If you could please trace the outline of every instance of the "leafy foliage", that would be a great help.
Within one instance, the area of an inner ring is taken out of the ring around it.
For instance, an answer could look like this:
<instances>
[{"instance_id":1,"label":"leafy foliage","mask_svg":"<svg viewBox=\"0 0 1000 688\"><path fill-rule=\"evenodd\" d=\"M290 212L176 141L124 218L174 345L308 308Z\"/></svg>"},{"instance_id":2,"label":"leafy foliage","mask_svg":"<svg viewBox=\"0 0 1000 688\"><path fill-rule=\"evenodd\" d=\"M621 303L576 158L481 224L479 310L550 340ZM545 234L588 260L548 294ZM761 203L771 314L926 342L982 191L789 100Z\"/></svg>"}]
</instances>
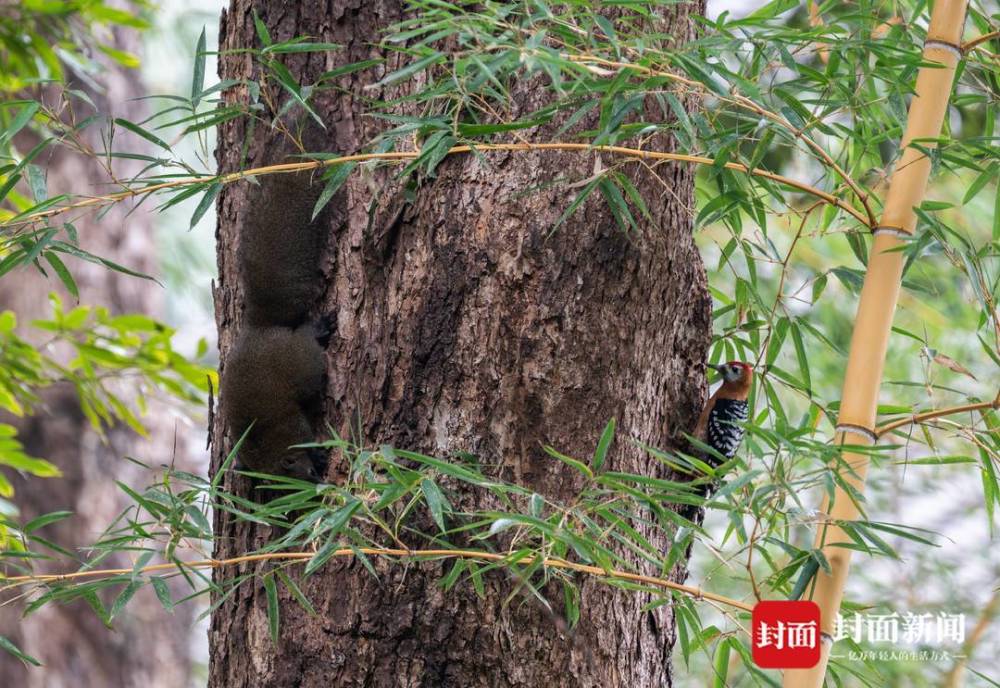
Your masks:
<instances>
[{"instance_id":1,"label":"leafy foliage","mask_svg":"<svg viewBox=\"0 0 1000 688\"><path fill-rule=\"evenodd\" d=\"M81 248L77 229L70 219L55 226L25 226L23 231L14 229L26 210L43 214L69 199L66 195L50 196L42 160L56 146L94 157L83 133L99 118L94 114L79 119L82 111L97 109L86 90L63 84L68 71L92 89L98 88L91 77L101 70L100 60L92 59L96 50L126 68L139 64L137 58L107 43L112 28L146 29L148 23L140 16L149 5L137 1L127 9L89 0L84 2L29 1L8 6L0 17L0 89L13 98L0 105L0 160L7 161L0 166L0 219L15 223L0 230L0 276L7 276L18 268L30 267L59 280L70 296L79 300L79 289L66 259L80 259L135 277L151 278ZM98 433L118 422L145 436L142 419L148 394L171 396L184 403L200 403L216 373L185 358L172 348L173 330L143 315L110 316L106 307L78 306L65 313L61 299L52 295L53 318L32 323L34 337L17 328L17 313L0 311L0 408L20 417L38 411L40 390L59 382L69 383L76 392L83 412ZM56 467L43 459L27 456L11 425L0 425L0 466L39 477L60 476ZM11 482L0 472L0 508L11 512ZM44 103L40 89L58 86L55 105ZM110 124L142 134L141 127L117 118ZM0 529L0 547L12 547L15 543ZM196 355L201 359L208 351L203 340ZM104 167L113 179L110 161Z\"/></svg>"},{"instance_id":2,"label":"leafy foliage","mask_svg":"<svg viewBox=\"0 0 1000 688\"><path fill-rule=\"evenodd\" d=\"M82 411L98 433L116 423L122 423L141 435L147 435L141 417L145 410L148 396L166 394L180 402L199 403L211 387L218 388L216 371L191 361L174 350L171 342L175 331L143 315L111 316L105 307L78 306L66 311L59 296L51 294L52 318L31 323L47 339L39 345L27 342L16 333L16 317L13 311L0 311L0 408L18 417L33 412L39 403L41 390L58 382L71 384L75 391ZM42 477L58 476L61 472L49 462L26 455L11 426L0 423L0 466ZM10 497L13 492L10 482L0 472L0 497ZM202 339L195 357L200 358L206 354L208 344ZM0 548L11 545L9 539L2 539Z\"/></svg>"},{"instance_id":3,"label":"leafy foliage","mask_svg":"<svg viewBox=\"0 0 1000 688\"><path fill-rule=\"evenodd\" d=\"M315 485L287 478L245 473L262 481L259 487L281 495L265 503L223 491L216 480L171 470L141 493L119 483L135 504L122 512L90 549L86 560L60 549L54 555L66 565L67 559L79 562L78 576L31 577L34 566L55 556L43 550L53 547L35 531L69 514L57 512L22 525L7 518L3 525L15 534L20 547L0 553L7 581L0 589L18 595L25 584L42 586L28 613L52 601L87 600L109 624L141 586L150 585L168 610L173 604L162 580L182 575L191 587L191 598L214 590L220 603L237 587L259 576L267 592L272 635L276 637L280 622L276 595L280 583L308 612L311 603L287 569L304 563L300 581L319 570L334 556L355 555L377 576L375 556L395 552L420 560L453 559L441 581L446 590L464 580L482 594L483 575L500 567L509 572L523 594L548 607L543 588L554 584L564 588L565 614L572 626L578 618L580 572L596 575L609 584L654 595L658 605L669 599L670 589L656 586L654 577L637 580L627 578L648 568L665 578L677 564L699 526L670 509L667 504L704 504L698 481L680 482L606 470L601 463L614 438L611 422L589 461L549 452L571 465L582 479L579 493L566 503L557 503L522 487L486 476L470 456L443 459L385 446L372 451L337 438L320 446L334 449L351 471L342 485ZM192 559L212 543L211 513L218 509L272 528L272 541L239 560L263 562L254 572L214 582L200 571L220 564ZM460 492L471 489L487 492L496 506L488 511L466 512L456 506ZM100 562L115 552L130 551L136 563L131 571L100 571ZM734 484L712 501L721 509L740 509ZM97 593L111 586L120 590L108 610L98 600ZM649 541L667 533L674 544L664 553ZM238 446L226 461L227 469L238 452Z\"/></svg>"},{"instance_id":4,"label":"leafy foliage","mask_svg":"<svg viewBox=\"0 0 1000 688\"><path fill-rule=\"evenodd\" d=\"M89 0L64 0L57 2L45 0L25 0L6 5L0 16L0 92L15 93L31 83L44 79L63 82L67 68L86 74L96 70L91 54L96 49L123 66L132 67L138 65L138 58L117 48L100 37L110 29L121 27L144 29L149 23L139 14L150 5L142 0L134 3L136 11L120 7L118 3Z\"/></svg>"}]
</instances>

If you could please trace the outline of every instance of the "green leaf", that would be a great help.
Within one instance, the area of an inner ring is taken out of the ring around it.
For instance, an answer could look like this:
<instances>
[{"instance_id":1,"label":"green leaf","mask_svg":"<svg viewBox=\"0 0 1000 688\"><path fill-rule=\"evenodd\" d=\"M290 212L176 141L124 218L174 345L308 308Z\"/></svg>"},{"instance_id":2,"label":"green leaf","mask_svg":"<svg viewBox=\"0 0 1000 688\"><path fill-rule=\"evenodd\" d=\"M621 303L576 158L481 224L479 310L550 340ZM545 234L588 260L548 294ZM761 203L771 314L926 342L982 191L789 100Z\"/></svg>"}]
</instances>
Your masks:
<instances>
[{"instance_id":1,"label":"green leaf","mask_svg":"<svg viewBox=\"0 0 1000 688\"><path fill-rule=\"evenodd\" d=\"M629 208L617 185L606 177L602 177L599 181L598 186L602 194L606 200L613 215L620 228L624 230L634 229L638 229L637 223L633 217Z\"/></svg>"},{"instance_id":2,"label":"green leaf","mask_svg":"<svg viewBox=\"0 0 1000 688\"><path fill-rule=\"evenodd\" d=\"M450 150L456 144L456 139L449 134L443 131L443 135L430 146L425 145L422 149L420 157L417 159L422 162L425 172L428 176L433 178L435 169L448 155Z\"/></svg>"},{"instance_id":3,"label":"green leaf","mask_svg":"<svg viewBox=\"0 0 1000 688\"><path fill-rule=\"evenodd\" d=\"M55 511L40 516L33 519L23 526L24 533L30 533L52 523L65 519L74 513L70 511Z\"/></svg>"},{"instance_id":4,"label":"green leaf","mask_svg":"<svg viewBox=\"0 0 1000 688\"><path fill-rule=\"evenodd\" d=\"M75 246L57 241L51 244L52 250L71 255L89 262L102 265L117 272L144 279L160 284L156 279L148 275L127 268L114 262L88 252Z\"/></svg>"},{"instance_id":5,"label":"green leaf","mask_svg":"<svg viewBox=\"0 0 1000 688\"><path fill-rule=\"evenodd\" d=\"M795 585L789 595L789 600L799 600L818 571L820 567L818 562L815 558L811 557L806 560L802 566L799 577Z\"/></svg>"},{"instance_id":6,"label":"green leaf","mask_svg":"<svg viewBox=\"0 0 1000 688\"><path fill-rule=\"evenodd\" d=\"M997 191L994 204L993 217L992 238L994 242L1000 242L1000 182L997 185Z\"/></svg>"},{"instance_id":7,"label":"green leaf","mask_svg":"<svg viewBox=\"0 0 1000 688\"><path fill-rule=\"evenodd\" d=\"M280 626L280 613L277 588L273 575L269 573L264 576L263 580L267 601L267 610L269 634L273 643L277 644L279 638Z\"/></svg>"},{"instance_id":8,"label":"green leaf","mask_svg":"<svg viewBox=\"0 0 1000 688\"><path fill-rule=\"evenodd\" d=\"M428 478L423 478L420 483L423 495L434 520L441 532L446 531L444 514L451 511L450 505L438 486L433 481Z\"/></svg>"},{"instance_id":9,"label":"green leaf","mask_svg":"<svg viewBox=\"0 0 1000 688\"><path fill-rule=\"evenodd\" d=\"M465 567L464 559L456 558L448 574L441 580L440 584L443 590L447 592L453 587L458 580Z\"/></svg>"},{"instance_id":10,"label":"green leaf","mask_svg":"<svg viewBox=\"0 0 1000 688\"><path fill-rule=\"evenodd\" d=\"M0 147L6 146L14 137L34 116L40 110L40 103L33 101L29 101L20 109L11 124L0 134Z\"/></svg>"},{"instance_id":11,"label":"green leaf","mask_svg":"<svg viewBox=\"0 0 1000 688\"><path fill-rule=\"evenodd\" d=\"M544 446L544 452L570 466L589 479L594 478L594 473L587 465L580 461L562 454L550 446Z\"/></svg>"},{"instance_id":12,"label":"green leaf","mask_svg":"<svg viewBox=\"0 0 1000 688\"><path fill-rule=\"evenodd\" d=\"M800 371L807 395L812 398L812 384L808 356L801 333L798 327L793 323L791 327L792 338Z\"/></svg>"},{"instance_id":13,"label":"green leaf","mask_svg":"<svg viewBox=\"0 0 1000 688\"><path fill-rule=\"evenodd\" d=\"M142 587L143 583L137 579L132 579L116 598L113 603L108 616L109 621L114 620L121 612L137 591Z\"/></svg>"},{"instance_id":14,"label":"green leaf","mask_svg":"<svg viewBox=\"0 0 1000 688\"><path fill-rule=\"evenodd\" d=\"M204 85L206 61L206 31L204 25L196 44L195 57L192 77L191 92L191 104L192 110L196 109L200 102L204 89Z\"/></svg>"},{"instance_id":15,"label":"green leaf","mask_svg":"<svg viewBox=\"0 0 1000 688\"><path fill-rule=\"evenodd\" d=\"M312 213L311 220L315 220L317 216L321 213L323 209L349 177L351 173L356 167L358 163L352 161L331 166L331 168L324 176L327 180L323 190L318 198Z\"/></svg>"},{"instance_id":16,"label":"green leaf","mask_svg":"<svg viewBox=\"0 0 1000 688\"><path fill-rule=\"evenodd\" d=\"M580 593L578 588L569 581L563 580L564 604L564 611L567 623L570 629L575 628L579 621L581 615L580 598Z\"/></svg>"},{"instance_id":17,"label":"green leaf","mask_svg":"<svg viewBox=\"0 0 1000 688\"><path fill-rule=\"evenodd\" d=\"M319 82L336 79L342 76L367 69L370 67L383 63L384 59L371 59L348 64L323 73L318 80Z\"/></svg>"},{"instance_id":18,"label":"green leaf","mask_svg":"<svg viewBox=\"0 0 1000 688\"><path fill-rule=\"evenodd\" d=\"M350 502L341 507L331 515L325 518L322 523L327 532L334 534L338 534L349 521L361 505L361 501L352 497Z\"/></svg>"},{"instance_id":19,"label":"green leaf","mask_svg":"<svg viewBox=\"0 0 1000 688\"><path fill-rule=\"evenodd\" d=\"M777 319L773 326L765 357L765 365L770 368L774 363L779 355L788 330L790 322L787 317L783 316Z\"/></svg>"},{"instance_id":20,"label":"green leaf","mask_svg":"<svg viewBox=\"0 0 1000 688\"><path fill-rule=\"evenodd\" d=\"M388 86L407 79L426 68L431 66L437 62L443 57L443 53L439 52L434 53L416 61L397 71L389 74L372 86L372 88L383 87Z\"/></svg>"},{"instance_id":21,"label":"green leaf","mask_svg":"<svg viewBox=\"0 0 1000 688\"><path fill-rule=\"evenodd\" d=\"M329 538L325 544L319 549L307 563L304 570L304 575L308 576L318 570L331 558L340 547L340 543L337 537L335 536Z\"/></svg>"},{"instance_id":22,"label":"green leaf","mask_svg":"<svg viewBox=\"0 0 1000 688\"><path fill-rule=\"evenodd\" d=\"M259 39L265 48L266 47L272 44L272 40L268 30L255 9L253 11L253 18L256 32Z\"/></svg>"},{"instance_id":23,"label":"green leaf","mask_svg":"<svg viewBox=\"0 0 1000 688\"><path fill-rule=\"evenodd\" d=\"M550 118L532 118L534 119L505 123L458 123L457 128L457 132L460 136L472 138L475 137L482 137L497 133L501 133L535 127L544 124L550 120Z\"/></svg>"},{"instance_id":24,"label":"green leaf","mask_svg":"<svg viewBox=\"0 0 1000 688\"><path fill-rule=\"evenodd\" d=\"M26 167L26 172L29 188L36 203L41 203L47 200L47 185L45 171L37 165L31 164ZM31 212L39 212L36 208Z\"/></svg>"},{"instance_id":25,"label":"green leaf","mask_svg":"<svg viewBox=\"0 0 1000 688\"><path fill-rule=\"evenodd\" d=\"M262 52L268 54L301 53L334 51L343 47L335 43L311 42L301 41L303 42L291 42L271 45L265 48Z\"/></svg>"},{"instance_id":26,"label":"green leaf","mask_svg":"<svg viewBox=\"0 0 1000 688\"><path fill-rule=\"evenodd\" d=\"M57 254L51 251L46 251L42 255L52 268L69 293L76 299L79 300L79 291L74 279L71 274Z\"/></svg>"},{"instance_id":27,"label":"green leaf","mask_svg":"<svg viewBox=\"0 0 1000 688\"><path fill-rule=\"evenodd\" d=\"M171 150L169 145L161 139L138 125L130 121L123 118L115 118L114 123L122 127L161 148L169 152Z\"/></svg>"},{"instance_id":28,"label":"green leaf","mask_svg":"<svg viewBox=\"0 0 1000 688\"><path fill-rule=\"evenodd\" d=\"M301 607L311 616L316 616L317 612L307 597L297 584L281 569L277 569L276 574L285 586L292 594Z\"/></svg>"},{"instance_id":29,"label":"green leaf","mask_svg":"<svg viewBox=\"0 0 1000 688\"><path fill-rule=\"evenodd\" d=\"M585 185L555 223L550 231L553 232L567 220L583 203L594 189L595 189L602 178L598 177Z\"/></svg>"},{"instance_id":30,"label":"green leaf","mask_svg":"<svg viewBox=\"0 0 1000 688\"><path fill-rule=\"evenodd\" d=\"M729 684L727 683L730 659L730 638L726 637L720 640L716 646L713 665L714 669L712 688L726 688Z\"/></svg>"},{"instance_id":31,"label":"green leaf","mask_svg":"<svg viewBox=\"0 0 1000 688\"><path fill-rule=\"evenodd\" d=\"M105 44L102 44L97 46L100 51L111 57L114 61L123 66L131 69L138 68L141 64L139 58L135 54L125 51L117 49Z\"/></svg>"},{"instance_id":32,"label":"green leaf","mask_svg":"<svg viewBox=\"0 0 1000 688\"><path fill-rule=\"evenodd\" d=\"M7 179L0 188L0 201L2 201L21 179L20 175L21 171L55 139L50 137L44 139L34 146L29 152L16 166L6 173Z\"/></svg>"},{"instance_id":33,"label":"green leaf","mask_svg":"<svg viewBox=\"0 0 1000 688\"><path fill-rule=\"evenodd\" d=\"M7 638L3 636L0 636L0 648L11 654L24 662L32 665L38 667L42 666L41 662L35 658L23 652L12 642Z\"/></svg>"},{"instance_id":34,"label":"green leaf","mask_svg":"<svg viewBox=\"0 0 1000 688\"><path fill-rule=\"evenodd\" d=\"M216 196L222 188L222 184L217 182L210 185L206 191L192 215L189 224L189 228L193 229L212 205Z\"/></svg>"},{"instance_id":35,"label":"green leaf","mask_svg":"<svg viewBox=\"0 0 1000 688\"><path fill-rule=\"evenodd\" d=\"M174 605L170 591L168 586L164 579L158 576L151 577L151 583L157 598L166 611L173 613Z\"/></svg>"},{"instance_id":36,"label":"green leaf","mask_svg":"<svg viewBox=\"0 0 1000 688\"><path fill-rule=\"evenodd\" d=\"M142 19L125 10L111 7L101 2L89 2L86 7L86 13L89 17L99 22L141 29L149 28L149 23ZM37 8L37 3L30 3L35 5ZM55 3L57 6L61 3Z\"/></svg>"},{"instance_id":37,"label":"green leaf","mask_svg":"<svg viewBox=\"0 0 1000 688\"><path fill-rule=\"evenodd\" d=\"M607 424L600 438L592 461L592 465L595 472L599 473L606 459L608 450L613 440L615 431L615 419L611 418Z\"/></svg>"}]
</instances>

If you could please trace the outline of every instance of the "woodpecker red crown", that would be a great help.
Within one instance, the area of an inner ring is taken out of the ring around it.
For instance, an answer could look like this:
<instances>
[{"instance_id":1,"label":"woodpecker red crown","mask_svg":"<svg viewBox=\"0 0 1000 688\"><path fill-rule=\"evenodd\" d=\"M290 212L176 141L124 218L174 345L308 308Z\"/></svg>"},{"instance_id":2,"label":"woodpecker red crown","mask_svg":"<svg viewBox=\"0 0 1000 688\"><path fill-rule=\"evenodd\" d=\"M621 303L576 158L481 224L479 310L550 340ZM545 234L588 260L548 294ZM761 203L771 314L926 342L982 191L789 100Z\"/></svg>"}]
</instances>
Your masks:
<instances>
[{"instance_id":1,"label":"woodpecker red crown","mask_svg":"<svg viewBox=\"0 0 1000 688\"><path fill-rule=\"evenodd\" d=\"M739 361L731 361L723 364L708 364L710 367L715 369L722 377L724 385L730 386L736 384L747 389L752 378L753 373L753 369L751 365L747 363Z\"/></svg>"}]
</instances>

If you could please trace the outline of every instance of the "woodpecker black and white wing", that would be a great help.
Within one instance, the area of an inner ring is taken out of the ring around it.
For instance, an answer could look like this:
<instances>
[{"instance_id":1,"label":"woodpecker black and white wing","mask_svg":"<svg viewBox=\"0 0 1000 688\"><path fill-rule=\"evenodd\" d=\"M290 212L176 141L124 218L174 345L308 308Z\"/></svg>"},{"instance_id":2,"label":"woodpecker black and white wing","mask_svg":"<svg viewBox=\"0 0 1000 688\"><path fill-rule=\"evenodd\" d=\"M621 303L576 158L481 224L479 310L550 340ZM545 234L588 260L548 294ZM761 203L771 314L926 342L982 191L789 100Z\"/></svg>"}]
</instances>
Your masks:
<instances>
[{"instance_id":1,"label":"woodpecker black and white wing","mask_svg":"<svg viewBox=\"0 0 1000 688\"><path fill-rule=\"evenodd\" d=\"M736 453L742 441L744 433L744 428L741 424L747 422L749 410L747 401L721 398L716 401L709 416L707 426L707 442L714 449L727 458L732 458Z\"/></svg>"}]
</instances>

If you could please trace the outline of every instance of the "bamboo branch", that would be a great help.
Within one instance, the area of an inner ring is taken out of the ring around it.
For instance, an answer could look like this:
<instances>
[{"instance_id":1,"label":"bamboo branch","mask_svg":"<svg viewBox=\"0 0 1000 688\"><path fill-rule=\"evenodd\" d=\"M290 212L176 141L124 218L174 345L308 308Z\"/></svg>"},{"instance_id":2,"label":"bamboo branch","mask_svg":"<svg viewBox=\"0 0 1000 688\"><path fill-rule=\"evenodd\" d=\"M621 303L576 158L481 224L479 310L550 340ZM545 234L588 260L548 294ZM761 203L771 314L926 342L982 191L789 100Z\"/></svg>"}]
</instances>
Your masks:
<instances>
[{"instance_id":1,"label":"bamboo branch","mask_svg":"<svg viewBox=\"0 0 1000 688\"><path fill-rule=\"evenodd\" d=\"M953 87L956 68L961 58L961 39L968 0L935 0L923 52L924 61L933 64L919 69L901 146L902 154L894 169L879 226L875 230L852 337L844 382L836 436L837 443L866 446L877 441L875 426L879 392L896 305L900 291L904 262L901 242L915 231L917 218L914 208L923 203L932 163L927 154L912 145L912 141L939 137ZM858 496L863 492L871 457L856 451L845 451L843 461L852 468L836 467L840 475L833 494L824 498L821 510L829 518L818 528L815 547L822 550L830 569L817 571L810 596L820 607L821 647L820 661L810 669L790 669L784 672L783 688L822 688L834 640L834 626L846 585L851 559L851 536L839 525L859 519Z\"/></svg>"},{"instance_id":2,"label":"bamboo branch","mask_svg":"<svg viewBox=\"0 0 1000 688\"><path fill-rule=\"evenodd\" d=\"M352 162L385 161L396 162L414 159L422 155L420 150L360 154L325 160L278 164L244 170L219 176L187 177L87 199L28 215L12 223L0 224L4 227L26 224L76 210L112 204L130 198L148 195L158 191L201 183L229 184L242 179L264 174L289 173L325 168ZM583 143L548 142L544 143L521 143L462 145L449 148L447 155L473 152L512 151L541 151L596 152L643 160L662 160L714 166L715 161L709 157L646 150L617 146L594 146ZM725 164L725 168L768 179L813 196L850 214L866 226L872 227L865 215L838 197L799 181L758 168L749 169L740 163L730 162Z\"/></svg>"},{"instance_id":3,"label":"bamboo branch","mask_svg":"<svg viewBox=\"0 0 1000 688\"><path fill-rule=\"evenodd\" d=\"M187 562L148 565L137 570L131 568L87 570L61 574L44 574L17 576L2 578L5 584L0 587L0 592L30 584L57 583L87 578L107 577L174 570L183 568L216 569L248 562L275 561L307 562L316 556L314 552L286 552L244 555L227 559L206 559ZM550 568L568 570L606 579L629 581L680 592L699 600L707 600L749 612L753 610L750 604L662 578L580 564L557 558L543 558L543 565ZM366 555L402 558L418 557L455 558L490 561L504 561L507 557L502 554L469 550L430 549L418 550L384 548L337 549L332 556L353 557L359 552Z\"/></svg>"},{"instance_id":4,"label":"bamboo branch","mask_svg":"<svg viewBox=\"0 0 1000 688\"><path fill-rule=\"evenodd\" d=\"M972 50L984 43L994 39L1000 37L1000 31L993 31L983 35L962 44L962 51L967 52Z\"/></svg>"},{"instance_id":5,"label":"bamboo branch","mask_svg":"<svg viewBox=\"0 0 1000 688\"><path fill-rule=\"evenodd\" d=\"M907 425L918 424L933 419L971 411L1000 408L1000 392L991 402L982 402L938 409L911 415L907 417L890 422L876 428L875 435L879 437L887 433Z\"/></svg>"}]
</instances>

